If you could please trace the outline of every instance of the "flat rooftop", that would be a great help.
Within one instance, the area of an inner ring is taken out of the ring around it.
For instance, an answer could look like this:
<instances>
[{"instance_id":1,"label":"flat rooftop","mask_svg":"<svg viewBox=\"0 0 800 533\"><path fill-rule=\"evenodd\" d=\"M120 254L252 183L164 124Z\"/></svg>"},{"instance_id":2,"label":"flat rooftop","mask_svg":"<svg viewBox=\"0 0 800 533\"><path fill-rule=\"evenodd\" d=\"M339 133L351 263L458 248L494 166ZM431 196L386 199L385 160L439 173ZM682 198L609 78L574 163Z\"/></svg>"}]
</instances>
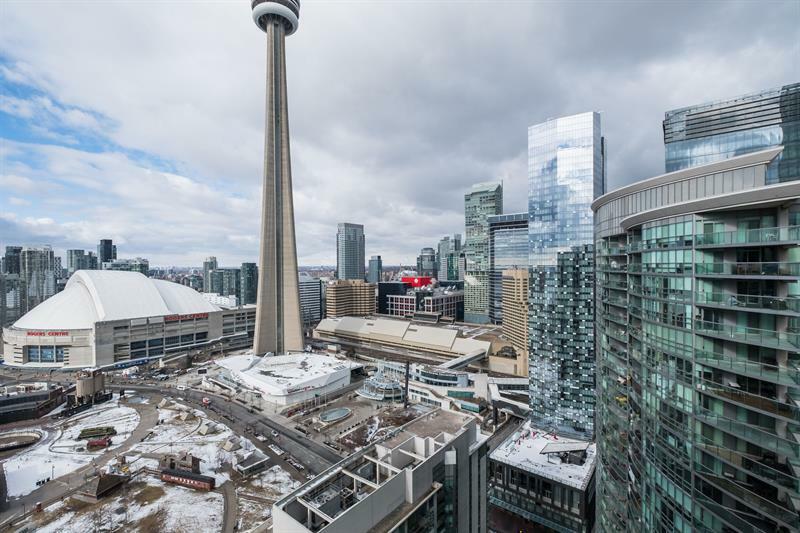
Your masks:
<instances>
[{"instance_id":1,"label":"flat rooftop","mask_svg":"<svg viewBox=\"0 0 800 533\"><path fill-rule=\"evenodd\" d=\"M574 439L563 438L537 429L528 420L489 455L491 459L580 490L585 490L593 475L596 463L596 444ZM563 460L567 453L580 453L585 451L586 457L582 464L572 464Z\"/></svg>"},{"instance_id":2,"label":"flat rooftop","mask_svg":"<svg viewBox=\"0 0 800 533\"><path fill-rule=\"evenodd\" d=\"M392 449L413 436L424 438L437 436L444 432L451 434L455 434L471 420L471 417L448 411L442 410L438 410L425 414L405 425L401 431L379 444Z\"/></svg>"}]
</instances>

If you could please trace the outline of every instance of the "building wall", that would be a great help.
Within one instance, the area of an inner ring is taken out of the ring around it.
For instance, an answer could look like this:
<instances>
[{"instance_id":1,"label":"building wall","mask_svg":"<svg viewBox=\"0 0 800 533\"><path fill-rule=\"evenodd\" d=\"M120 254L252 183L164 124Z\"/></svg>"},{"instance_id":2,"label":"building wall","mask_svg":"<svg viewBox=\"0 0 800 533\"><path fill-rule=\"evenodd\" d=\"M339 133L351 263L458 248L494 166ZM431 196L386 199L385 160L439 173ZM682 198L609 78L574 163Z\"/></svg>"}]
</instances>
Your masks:
<instances>
[{"instance_id":1,"label":"building wall","mask_svg":"<svg viewBox=\"0 0 800 533\"><path fill-rule=\"evenodd\" d=\"M365 276L365 243L364 228L362 224L340 223L338 227L336 245L337 243L337 278L341 280L364 280Z\"/></svg>"},{"instance_id":2,"label":"building wall","mask_svg":"<svg viewBox=\"0 0 800 533\"><path fill-rule=\"evenodd\" d=\"M800 270L797 266L800 255L800 182L792 180L767 186L768 170L782 150L776 149L738 157L653 178L615 191L595 202L599 276L597 281L598 419L598 527L603 530L740 531L786 531L800 529L800 521L790 499L800 480L792 465L800 456L791 431L800 411L792 399L800 395L800 386L793 377L800 362Z\"/></svg>"},{"instance_id":3,"label":"building wall","mask_svg":"<svg viewBox=\"0 0 800 533\"><path fill-rule=\"evenodd\" d=\"M520 368L521 375L527 375L528 371L528 317L529 303L528 299L529 289L529 274L527 269L504 270L502 280L502 297L503 317L502 331L504 336L511 344L519 356L525 359L524 368Z\"/></svg>"},{"instance_id":4,"label":"building wall","mask_svg":"<svg viewBox=\"0 0 800 533\"><path fill-rule=\"evenodd\" d=\"M326 317L355 316L375 314L375 285L367 283L361 280L338 280L328 284L326 288Z\"/></svg>"},{"instance_id":5,"label":"building wall","mask_svg":"<svg viewBox=\"0 0 800 533\"><path fill-rule=\"evenodd\" d=\"M299 279L300 302L301 318L305 326L310 326L319 322L322 318L322 281L303 274Z\"/></svg>"},{"instance_id":6,"label":"building wall","mask_svg":"<svg viewBox=\"0 0 800 533\"><path fill-rule=\"evenodd\" d=\"M528 212L494 216L489 218L489 317L491 322L495 324L501 324L503 320L502 291L502 282L503 272L508 269L527 268L528 262Z\"/></svg>"},{"instance_id":7,"label":"building wall","mask_svg":"<svg viewBox=\"0 0 800 533\"><path fill-rule=\"evenodd\" d=\"M470 191L465 194L465 243L464 247L465 259L465 321L477 323L487 323L489 319L489 228L488 217L501 214L503 210L503 189L501 183L475 184Z\"/></svg>"},{"instance_id":8,"label":"building wall","mask_svg":"<svg viewBox=\"0 0 800 533\"><path fill-rule=\"evenodd\" d=\"M594 432L594 334L593 329L594 271L592 199L603 191L605 162L604 145L601 135L599 114L591 112L546 121L529 128L529 255L530 281L529 338L529 366L531 382L531 410L534 422L540 427L578 438L592 440Z\"/></svg>"}]
</instances>

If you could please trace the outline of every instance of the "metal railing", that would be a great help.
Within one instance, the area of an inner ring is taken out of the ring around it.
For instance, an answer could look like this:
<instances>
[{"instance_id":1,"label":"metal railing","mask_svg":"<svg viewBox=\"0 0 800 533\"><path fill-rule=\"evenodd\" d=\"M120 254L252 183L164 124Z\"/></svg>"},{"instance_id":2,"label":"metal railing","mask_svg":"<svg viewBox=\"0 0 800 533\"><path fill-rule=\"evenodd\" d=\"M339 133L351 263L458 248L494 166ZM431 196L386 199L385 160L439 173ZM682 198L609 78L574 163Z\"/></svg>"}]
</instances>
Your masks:
<instances>
[{"instance_id":1,"label":"metal railing","mask_svg":"<svg viewBox=\"0 0 800 533\"><path fill-rule=\"evenodd\" d=\"M700 305L706 304L719 306L770 310L777 311L790 311L800 313L800 297L794 296L781 297L752 295L744 294L704 292L700 291L695 293L695 302Z\"/></svg>"},{"instance_id":2,"label":"metal railing","mask_svg":"<svg viewBox=\"0 0 800 533\"><path fill-rule=\"evenodd\" d=\"M695 358L698 363L704 364L736 373L784 385L800 385L800 369L796 366L782 367L751 361L744 361L735 357L731 357L721 354L698 349L695 352Z\"/></svg>"},{"instance_id":3,"label":"metal railing","mask_svg":"<svg viewBox=\"0 0 800 533\"><path fill-rule=\"evenodd\" d=\"M722 337L725 337L735 341L761 345L780 349L795 350L800 348L800 335L793 327L781 332L741 326L736 326L726 325L715 322L700 320L694 320L694 330L699 333L704 334L711 334Z\"/></svg>"},{"instance_id":4,"label":"metal railing","mask_svg":"<svg viewBox=\"0 0 800 533\"><path fill-rule=\"evenodd\" d=\"M792 262L717 262L713 263L695 263L695 273L697 276L706 275L726 275L749 276L782 276L789 277L800 276L800 263Z\"/></svg>"},{"instance_id":5,"label":"metal railing","mask_svg":"<svg viewBox=\"0 0 800 533\"><path fill-rule=\"evenodd\" d=\"M789 226L785 227L778 227L747 230L738 230L697 234L695 236L695 246L723 245L736 244L765 243L778 243L791 242L800 240L800 226Z\"/></svg>"}]
</instances>

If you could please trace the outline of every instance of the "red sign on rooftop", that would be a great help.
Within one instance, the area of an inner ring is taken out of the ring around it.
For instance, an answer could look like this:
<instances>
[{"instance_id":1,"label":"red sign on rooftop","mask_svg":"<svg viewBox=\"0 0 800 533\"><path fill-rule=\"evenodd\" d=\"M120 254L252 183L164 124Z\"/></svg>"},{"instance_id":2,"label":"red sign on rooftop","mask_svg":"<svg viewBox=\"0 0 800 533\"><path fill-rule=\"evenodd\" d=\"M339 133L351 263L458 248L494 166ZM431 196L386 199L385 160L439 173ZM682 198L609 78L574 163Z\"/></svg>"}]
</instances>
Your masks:
<instances>
[{"instance_id":1,"label":"red sign on rooftop","mask_svg":"<svg viewBox=\"0 0 800 533\"><path fill-rule=\"evenodd\" d=\"M428 276L419 276L415 277L402 277L401 280L404 283L409 283L413 288L423 287L431 284L432 277Z\"/></svg>"}]
</instances>

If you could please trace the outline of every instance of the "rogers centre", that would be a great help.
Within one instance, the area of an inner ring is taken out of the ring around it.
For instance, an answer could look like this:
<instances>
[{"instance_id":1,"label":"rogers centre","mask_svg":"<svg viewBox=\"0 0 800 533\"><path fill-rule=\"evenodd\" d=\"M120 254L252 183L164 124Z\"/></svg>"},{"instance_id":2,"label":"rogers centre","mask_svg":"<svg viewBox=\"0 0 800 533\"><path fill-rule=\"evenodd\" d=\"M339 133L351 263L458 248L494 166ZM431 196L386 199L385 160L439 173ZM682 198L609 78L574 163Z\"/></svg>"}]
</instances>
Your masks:
<instances>
[{"instance_id":1,"label":"rogers centre","mask_svg":"<svg viewBox=\"0 0 800 533\"><path fill-rule=\"evenodd\" d=\"M226 350L251 347L255 321L255 306L224 309L209 303L196 290L172 282L151 279L137 272L81 270L71 276L63 291L40 304L3 331L5 365L48 368L75 368L132 364L137 360L157 358L217 343Z\"/></svg>"}]
</instances>

